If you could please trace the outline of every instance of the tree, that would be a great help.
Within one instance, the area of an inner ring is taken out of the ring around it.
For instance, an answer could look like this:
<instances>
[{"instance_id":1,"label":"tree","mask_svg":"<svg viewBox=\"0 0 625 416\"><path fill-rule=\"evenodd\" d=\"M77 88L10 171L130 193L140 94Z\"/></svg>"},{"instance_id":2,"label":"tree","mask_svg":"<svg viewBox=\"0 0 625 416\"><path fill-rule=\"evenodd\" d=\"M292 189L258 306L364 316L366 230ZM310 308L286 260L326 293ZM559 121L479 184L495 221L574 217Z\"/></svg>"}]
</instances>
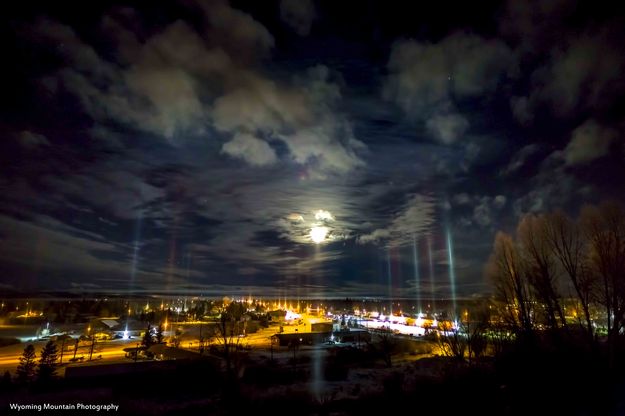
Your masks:
<instances>
[{"instance_id":1,"label":"tree","mask_svg":"<svg viewBox=\"0 0 625 416\"><path fill-rule=\"evenodd\" d=\"M466 337L467 352L469 363L474 358L479 358L486 351L487 341L486 332L489 326L490 316L487 308L482 307L478 307L470 313L468 310L464 312L461 322L461 329Z\"/></svg>"},{"instance_id":2,"label":"tree","mask_svg":"<svg viewBox=\"0 0 625 416\"><path fill-rule=\"evenodd\" d=\"M175 348L179 348L181 342L181 338L182 332L180 328L178 327L177 327L174 333L174 336L172 341L173 345Z\"/></svg>"},{"instance_id":3,"label":"tree","mask_svg":"<svg viewBox=\"0 0 625 416\"><path fill-rule=\"evenodd\" d=\"M55 377L58 364L57 347L55 341L48 341L41 351L40 355L39 364L37 370L37 376L39 381L48 381L54 377Z\"/></svg>"},{"instance_id":4,"label":"tree","mask_svg":"<svg viewBox=\"0 0 625 416\"><path fill-rule=\"evenodd\" d=\"M35 350L33 345L29 344L24 350L22 355L19 360L19 364L16 370L16 377L18 382L22 383L26 383L31 382L33 378L35 373L36 364L35 360L36 356Z\"/></svg>"},{"instance_id":5,"label":"tree","mask_svg":"<svg viewBox=\"0 0 625 416\"><path fill-rule=\"evenodd\" d=\"M625 323L625 212L621 206L615 203L609 202L597 207L586 206L582 211L581 220L585 235L588 240L591 272L595 275L598 284L597 291L597 300L605 309L608 333L608 341L610 364L613 364L620 332L623 328Z\"/></svg>"},{"instance_id":6,"label":"tree","mask_svg":"<svg viewBox=\"0 0 625 416\"><path fill-rule=\"evenodd\" d=\"M246 312L246 308L242 303L236 302L231 302L224 307L221 313L217 326L217 338L223 347L223 353L226 364L226 368L228 372L232 371L233 364L236 360L236 355L240 347L240 339L239 335L243 334L245 323L243 319Z\"/></svg>"},{"instance_id":7,"label":"tree","mask_svg":"<svg viewBox=\"0 0 625 416\"><path fill-rule=\"evenodd\" d=\"M396 351L397 347L397 343L390 329L383 329L378 332L377 337L377 342L371 346L376 350L377 350L387 367L392 367L392 356Z\"/></svg>"},{"instance_id":8,"label":"tree","mask_svg":"<svg viewBox=\"0 0 625 416\"><path fill-rule=\"evenodd\" d=\"M142 345L148 348L152 345L154 340L153 341L152 330L151 325L148 323L147 327L142 340Z\"/></svg>"},{"instance_id":9,"label":"tree","mask_svg":"<svg viewBox=\"0 0 625 416\"><path fill-rule=\"evenodd\" d=\"M452 357L459 361L464 360L465 352L467 348L467 339L460 333L459 329L455 328L449 331L446 331L442 334L438 335L438 339L439 347L445 356Z\"/></svg>"},{"instance_id":10,"label":"tree","mask_svg":"<svg viewBox=\"0 0 625 416\"><path fill-rule=\"evenodd\" d=\"M519 242L521 257L528 280L537 299L542 303L548 327L555 329L560 325L565 327L566 323L561 305L557 282L556 263L553 251L549 241L545 216L530 215L523 216L517 230L517 237Z\"/></svg>"},{"instance_id":11,"label":"tree","mask_svg":"<svg viewBox=\"0 0 625 416\"><path fill-rule=\"evenodd\" d=\"M500 316L513 328L522 333L533 334L535 320L540 318L536 312L544 312L545 322L550 328L567 328L569 324L565 320L562 295L563 283L567 282L574 299L576 311L580 306L582 313L578 314L578 324L582 326L593 349L597 348L594 322L591 315L593 305L603 306L606 321L609 364L614 365L625 324L625 209L617 203L610 202L595 206L585 206L576 222L561 212L539 215L529 215L522 218L517 229L517 239L502 233L497 234L493 253L490 258L487 270L496 290L496 297L500 304Z\"/></svg>"},{"instance_id":12,"label":"tree","mask_svg":"<svg viewBox=\"0 0 625 416\"><path fill-rule=\"evenodd\" d=\"M488 262L487 269L487 275L495 287L495 296L501 306L499 313L504 322L515 332L527 335L531 334L533 330L532 316L533 312L533 303L529 284L519 252L518 246L508 234L498 232L495 238L494 251Z\"/></svg>"},{"instance_id":13,"label":"tree","mask_svg":"<svg viewBox=\"0 0 625 416\"><path fill-rule=\"evenodd\" d=\"M158 344L162 343L164 338L163 329L163 325L161 324L159 324L156 331L156 341Z\"/></svg>"},{"instance_id":14,"label":"tree","mask_svg":"<svg viewBox=\"0 0 625 416\"><path fill-rule=\"evenodd\" d=\"M2 387L4 391L8 390L11 386L12 384L12 380L10 372L6 370L3 375L1 380L0 381L0 387Z\"/></svg>"},{"instance_id":15,"label":"tree","mask_svg":"<svg viewBox=\"0 0 625 416\"><path fill-rule=\"evenodd\" d=\"M593 285L593 279L590 270L589 257L587 253L588 245L584 237L581 226L572 220L561 211L546 216L546 236L555 255L569 279L582 310L585 322L584 328L590 344L594 343L594 329L590 312L590 307Z\"/></svg>"}]
</instances>

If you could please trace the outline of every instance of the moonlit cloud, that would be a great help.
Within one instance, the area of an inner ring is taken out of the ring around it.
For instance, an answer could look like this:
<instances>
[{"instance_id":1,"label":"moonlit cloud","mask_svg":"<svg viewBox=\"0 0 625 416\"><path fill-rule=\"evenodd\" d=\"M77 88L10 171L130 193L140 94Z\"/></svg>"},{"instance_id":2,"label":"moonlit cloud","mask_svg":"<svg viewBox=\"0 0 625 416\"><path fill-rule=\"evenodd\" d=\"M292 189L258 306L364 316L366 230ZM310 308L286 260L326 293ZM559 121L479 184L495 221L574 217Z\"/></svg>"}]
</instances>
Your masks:
<instances>
[{"instance_id":1,"label":"moonlit cloud","mask_svg":"<svg viewBox=\"0 0 625 416\"><path fill-rule=\"evenodd\" d=\"M357 239L361 244L372 243L383 243L401 246L411 244L414 236L420 236L427 232L433 221L432 215L434 208L434 203L428 198L421 195L414 195L406 202L399 213L395 216L387 227L383 228L378 228L367 234L362 235Z\"/></svg>"},{"instance_id":2,"label":"moonlit cloud","mask_svg":"<svg viewBox=\"0 0 625 416\"><path fill-rule=\"evenodd\" d=\"M269 51L273 46L273 38L260 23L224 2L199 2L209 25L202 33L181 20L174 21L142 43L130 42L133 49L131 54L120 46L119 55L128 61L123 67L113 60L106 59L94 48L81 39L71 27L49 20L42 20L35 29L47 42L64 44L63 54L72 65L58 71L53 79L79 98L85 111L96 120L103 123L116 122L177 142L182 135L211 136L209 127L234 138L222 146L223 152L256 166L273 164L279 159L268 142L272 140L284 142L291 155L289 159L307 167L311 172L322 178L326 172L344 173L364 164L357 153L367 147L354 137L349 120L336 109L341 97L339 87L331 82L329 69L321 65L309 68L305 73L290 80L273 80L255 69L252 64L265 54L255 55L257 51ZM123 33L122 39L135 39L135 34L117 24L117 29ZM105 22L108 26L116 24L113 16L108 16ZM221 140L218 136L209 140Z\"/></svg>"},{"instance_id":3,"label":"moonlit cloud","mask_svg":"<svg viewBox=\"0 0 625 416\"><path fill-rule=\"evenodd\" d=\"M564 157L568 165L583 164L589 162L607 154L611 144L618 135L616 130L604 127L599 125L593 120L589 120L574 130L570 141L564 150Z\"/></svg>"},{"instance_id":4,"label":"moonlit cloud","mask_svg":"<svg viewBox=\"0 0 625 416\"><path fill-rule=\"evenodd\" d=\"M230 141L225 143L222 147L222 152L242 159L251 165L260 166L270 165L275 163L278 160L274 150L266 142L248 134L238 134Z\"/></svg>"},{"instance_id":5,"label":"moonlit cloud","mask_svg":"<svg viewBox=\"0 0 625 416\"><path fill-rule=\"evenodd\" d=\"M325 210L319 210L315 212L315 219L319 221L334 221L334 218L331 213Z\"/></svg>"}]
</instances>

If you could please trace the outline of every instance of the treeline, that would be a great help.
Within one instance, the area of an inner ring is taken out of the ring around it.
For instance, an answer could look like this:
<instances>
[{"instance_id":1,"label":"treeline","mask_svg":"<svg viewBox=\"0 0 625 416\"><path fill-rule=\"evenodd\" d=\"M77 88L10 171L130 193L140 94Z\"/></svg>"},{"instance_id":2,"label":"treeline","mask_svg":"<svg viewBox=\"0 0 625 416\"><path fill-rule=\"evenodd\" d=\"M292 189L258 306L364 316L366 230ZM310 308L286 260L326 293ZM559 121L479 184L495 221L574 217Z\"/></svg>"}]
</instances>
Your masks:
<instances>
[{"instance_id":1,"label":"treeline","mask_svg":"<svg viewBox=\"0 0 625 416\"><path fill-rule=\"evenodd\" d=\"M487 275L494 286L498 316L503 326L521 339L531 339L542 333L561 334L581 333L583 341L595 350L606 345L610 367L614 364L622 345L625 320L625 211L620 204L608 202L597 206L589 205L584 207L577 218L572 218L560 211L537 215L532 214L522 217L514 235L499 232L496 236L493 251L487 266Z\"/></svg>"}]
</instances>

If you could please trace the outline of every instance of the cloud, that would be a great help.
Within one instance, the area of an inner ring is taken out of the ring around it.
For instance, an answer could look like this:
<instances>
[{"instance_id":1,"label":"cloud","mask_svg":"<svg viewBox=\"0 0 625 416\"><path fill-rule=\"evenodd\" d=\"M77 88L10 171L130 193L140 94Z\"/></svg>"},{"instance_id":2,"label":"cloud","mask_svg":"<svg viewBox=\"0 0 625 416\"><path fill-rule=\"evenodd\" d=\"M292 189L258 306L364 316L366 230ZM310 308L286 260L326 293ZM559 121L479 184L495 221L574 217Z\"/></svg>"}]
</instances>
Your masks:
<instances>
[{"instance_id":1,"label":"cloud","mask_svg":"<svg viewBox=\"0 0 625 416\"><path fill-rule=\"evenodd\" d=\"M581 111L596 111L609 108L625 89L625 85L619 77L625 70L625 59L620 52L620 44L614 43L612 30L608 29L598 33L585 33L559 42L548 52L546 62L536 68L532 74L530 82L531 87L530 92L526 97L516 97L511 100L512 109L517 120L523 124L530 123L543 104L547 105L553 115L564 118L574 115Z\"/></svg>"},{"instance_id":2,"label":"cloud","mask_svg":"<svg viewBox=\"0 0 625 416\"><path fill-rule=\"evenodd\" d=\"M525 184L525 193L514 201L513 208L515 215L520 216L527 213L538 213L569 206L573 206L581 200L589 200L591 188L577 179L567 166L563 151L554 151L542 161L537 174Z\"/></svg>"},{"instance_id":3,"label":"cloud","mask_svg":"<svg viewBox=\"0 0 625 416\"><path fill-rule=\"evenodd\" d=\"M378 243L378 242L390 239L391 235L391 229L376 229L368 234L363 235L358 238L359 243L363 244L372 243Z\"/></svg>"},{"instance_id":4,"label":"cloud","mask_svg":"<svg viewBox=\"0 0 625 416\"><path fill-rule=\"evenodd\" d=\"M455 204L465 211L465 215L460 218L459 223L465 227L469 227L476 224L481 227L487 227L493 225L497 217L502 216L502 211L507 202L506 196L502 195L491 196L487 195L469 195L466 193L455 194L453 200ZM469 207L469 212L466 211Z\"/></svg>"},{"instance_id":5,"label":"cloud","mask_svg":"<svg viewBox=\"0 0 625 416\"><path fill-rule=\"evenodd\" d=\"M183 64L182 60L200 56L199 61L217 61L211 51L201 46L201 41L186 24L180 22L169 26L161 33L151 39L133 55L131 65L125 68L101 57L95 49L81 40L71 27L49 20L42 20L35 27L35 31L48 42L62 45L61 53L68 65L56 72L56 77L65 88L79 98L85 111L97 121L104 122L116 121L153 134L171 139L179 131L200 129L205 118L203 107L197 94L196 80ZM171 44L187 45L174 53Z\"/></svg>"},{"instance_id":6,"label":"cloud","mask_svg":"<svg viewBox=\"0 0 625 416\"><path fill-rule=\"evenodd\" d=\"M533 121L534 117L533 113L531 111L529 99L527 97L519 96L521 97L513 96L510 100L510 104L513 115L518 122L523 125L528 125Z\"/></svg>"},{"instance_id":7,"label":"cloud","mask_svg":"<svg viewBox=\"0 0 625 416\"><path fill-rule=\"evenodd\" d=\"M242 133L243 134L238 134L231 140L222 146L222 152L242 159L254 166L264 166L274 164L278 160L274 150L270 147L268 143L251 135Z\"/></svg>"},{"instance_id":8,"label":"cloud","mask_svg":"<svg viewBox=\"0 0 625 416\"><path fill-rule=\"evenodd\" d=\"M93 166L89 173L75 174L67 177L59 176L51 176L43 179L44 184L55 192L49 196L53 201L59 204L64 204L68 201L79 201L104 210L109 214L117 218L129 219L134 218L148 205L164 197L166 191L147 183L140 175L145 172L132 172L129 167L118 164L113 168L104 164ZM103 169L99 173L97 169Z\"/></svg>"},{"instance_id":9,"label":"cloud","mask_svg":"<svg viewBox=\"0 0 625 416\"><path fill-rule=\"evenodd\" d=\"M293 85L281 85L258 76L247 77L245 84L216 100L212 114L217 128L222 131L231 133L244 132L260 132L266 137L283 142L289 151L292 160L298 164L306 166L318 177L324 177L326 172L344 173L364 164L358 153L366 148L364 144L355 138L349 122L336 108L341 96L337 85L329 81L330 70L322 65L308 69L306 75L293 81Z\"/></svg>"},{"instance_id":10,"label":"cloud","mask_svg":"<svg viewBox=\"0 0 625 416\"><path fill-rule=\"evenodd\" d=\"M493 201L494 205L497 209L500 209L504 207L506 203L507 199L504 195L497 195L494 199Z\"/></svg>"},{"instance_id":11,"label":"cloud","mask_svg":"<svg viewBox=\"0 0 625 416\"><path fill-rule=\"evenodd\" d=\"M400 211L394 216L389 225L383 228L378 228L367 234L364 234L358 237L358 242L362 244L383 242L398 246L412 244L414 235L418 236L428 231L433 222L433 216L435 204L430 198L418 194L412 196L404 205Z\"/></svg>"},{"instance_id":12,"label":"cloud","mask_svg":"<svg viewBox=\"0 0 625 416\"><path fill-rule=\"evenodd\" d=\"M502 41L486 39L469 33L457 33L447 37L436 43L420 42L412 40L406 40L396 43L393 47L388 65L390 75L384 87L384 96L398 104L409 115L417 117L421 114L430 114L433 109L447 109L451 107L453 98L477 97L485 93L494 91L502 79L514 66L514 58L510 49Z\"/></svg>"},{"instance_id":13,"label":"cloud","mask_svg":"<svg viewBox=\"0 0 625 416\"><path fill-rule=\"evenodd\" d=\"M262 131L268 133L312 122L312 115L307 105L308 101L302 91L292 90L283 85L279 85L275 82L250 74L244 84L218 98L215 102L212 113L216 128L223 131L245 130L250 131Z\"/></svg>"},{"instance_id":14,"label":"cloud","mask_svg":"<svg viewBox=\"0 0 625 416\"><path fill-rule=\"evenodd\" d=\"M123 245L117 245L107 241L101 237L93 239L93 234L89 235L82 233L75 235L68 234L66 229L57 229L59 223L55 221L47 224L19 220L0 214L0 228L5 234L4 238L0 238L0 259L5 264L14 264L22 262L36 269L40 267L47 271L65 271L72 269L85 273L118 273L122 270L127 272L127 266L121 261L112 261L110 256L114 255L122 257L125 249ZM69 266L67 259L72 259Z\"/></svg>"},{"instance_id":15,"label":"cloud","mask_svg":"<svg viewBox=\"0 0 625 416\"><path fill-rule=\"evenodd\" d=\"M601 37L589 36L584 36L573 41L567 49L556 54L546 74L547 82L541 93L542 97L550 102L557 115L568 115L579 105L593 107L600 100L609 93L609 89L619 85L618 80L623 72L625 60L619 50L611 48Z\"/></svg>"},{"instance_id":16,"label":"cloud","mask_svg":"<svg viewBox=\"0 0 625 416\"><path fill-rule=\"evenodd\" d=\"M492 224L492 212L491 201L489 197L485 197L481 199L478 205L475 206L473 212L473 220L479 225L483 227Z\"/></svg>"},{"instance_id":17,"label":"cloud","mask_svg":"<svg viewBox=\"0 0 625 416\"><path fill-rule=\"evenodd\" d=\"M511 174L517 171L522 168L525 164L528 158L535 154L541 147L537 144L533 143L525 146L518 151L512 158L506 167L502 169L502 174L507 175Z\"/></svg>"},{"instance_id":18,"label":"cloud","mask_svg":"<svg viewBox=\"0 0 625 416\"><path fill-rule=\"evenodd\" d=\"M235 56L240 62L248 62L267 55L274 46L275 42L274 38L264 26L250 15L231 7L226 0L206 1L198 0L193 2L201 9L209 28L208 36L212 42L221 46L231 56Z\"/></svg>"},{"instance_id":19,"label":"cloud","mask_svg":"<svg viewBox=\"0 0 625 416\"><path fill-rule=\"evenodd\" d=\"M464 205L470 203L471 199L469 195L465 192L454 195L453 199L454 203L460 205Z\"/></svg>"},{"instance_id":20,"label":"cloud","mask_svg":"<svg viewBox=\"0 0 625 416\"><path fill-rule=\"evenodd\" d=\"M625 69L625 58L621 52L623 32L622 19L606 10L589 18L580 19L578 3L565 0L550 0L538 2L517 2L512 0L507 2L499 23L499 31L509 44L514 45L517 57L530 75L527 79L530 87L522 86L527 91L524 96L515 96L509 101L516 120L523 125L531 124L534 118L548 109L551 115L563 118L578 116L582 113L598 114L610 109L615 101L619 100L625 90L621 75Z\"/></svg>"},{"instance_id":21,"label":"cloud","mask_svg":"<svg viewBox=\"0 0 625 416\"><path fill-rule=\"evenodd\" d=\"M567 34L565 23L576 10L570 0L546 0L539 2L521 2L510 0L505 3L504 11L499 21L499 31L505 37L519 44L518 48L525 53L541 51L560 40Z\"/></svg>"},{"instance_id":22,"label":"cloud","mask_svg":"<svg viewBox=\"0 0 625 416\"><path fill-rule=\"evenodd\" d=\"M253 166L262 166L277 162L278 156L269 143L282 141L287 151L283 160L305 166L310 176L322 178L331 173L344 173L364 164L359 154L367 147L355 137L349 121L340 110L341 91L328 68L320 65L287 79L275 79L260 69L262 59L273 47L275 41L267 29L248 15L230 7L225 1L187 3L202 12L205 22L201 30L181 20L176 20L154 33L133 33L127 21L129 11L112 13L103 20L102 28L114 28L113 41L125 42L104 57L95 48L84 42L71 27L49 20L41 20L35 27L39 36L49 43L65 45L61 53L68 65L59 69L54 76L65 89L78 97L85 112L102 125L121 125L168 139L170 143L177 144L188 136L219 141L229 137L231 141L221 145L222 153L237 157ZM260 152L252 156L252 148Z\"/></svg>"},{"instance_id":23,"label":"cloud","mask_svg":"<svg viewBox=\"0 0 625 416\"><path fill-rule=\"evenodd\" d=\"M459 114L449 114L447 115L436 115L430 119L427 120L426 125L428 130L436 139L445 144L451 144L457 141L465 133L469 126L468 120Z\"/></svg>"},{"instance_id":24,"label":"cloud","mask_svg":"<svg viewBox=\"0 0 625 416\"><path fill-rule=\"evenodd\" d=\"M31 149L36 148L42 146L49 146L50 144L49 140L43 135L26 130L21 132L20 132L18 136L18 140L21 146L25 148Z\"/></svg>"},{"instance_id":25,"label":"cloud","mask_svg":"<svg viewBox=\"0 0 625 416\"><path fill-rule=\"evenodd\" d=\"M317 15L312 0L281 0L280 5L280 15L283 22L301 36L307 36L310 32L313 21Z\"/></svg>"},{"instance_id":26,"label":"cloud","mask_svg":"<svg viewBox=\"0 0 625 416\"><path fill-rule=\"evenodd\" d=\"M399 41L393 46L387 67L389 74L383 86L383 97L402 108L408 119L414 122L423 122L428 133L441 143L447 145L457 142L469 128L469 121L456 109L468 99L482 100L495 92L502 81L508 77L515 76L516 68L516 61L512 51L501 40L489 39L470 33L459 32L450 35L435 43L406 40Z\"/></svg>"},{"instance_id":27,"label":"cloud","mask_svg":"<svg viewBox=\"0 0 625 416\"><path fill-rule=\"evenodd\" d=\"M599 125L595 120L588 120L574 130L570 141L564 150L564 158L567 165L574 165L585 164L608 154L611 144L617 136L616 130Z\"/></svg>"}]
</instances>

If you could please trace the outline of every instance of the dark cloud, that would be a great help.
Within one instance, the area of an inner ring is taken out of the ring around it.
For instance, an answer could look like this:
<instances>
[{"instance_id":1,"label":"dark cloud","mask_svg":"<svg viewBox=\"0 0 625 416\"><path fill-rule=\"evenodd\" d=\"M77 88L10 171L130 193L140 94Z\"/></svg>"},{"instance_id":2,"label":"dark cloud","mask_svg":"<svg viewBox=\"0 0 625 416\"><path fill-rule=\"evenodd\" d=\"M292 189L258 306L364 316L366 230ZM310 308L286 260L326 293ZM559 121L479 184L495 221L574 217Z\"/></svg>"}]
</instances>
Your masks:
<instances>
[{"instance_id":1,"label":"dark cloud","mask_svg":"<svg viewBox=\"0 0 625 416\"><path fill-rule=\"evenodd\" d=\"M431 116L442 118L437 124L452 120L456 125L462 124L466 130L466 121L459 122L463 117L454 113L457 100L476 97L493 92L504 77L515 74L515 62L513 53L504 43L496 39L486 39L475 34L459 32L451 35L435 43L404 40L394 44L389 60L388 66L390 74L384 88L384 96L395 102L412 118L428 120ZM441 116L439 112L448 113ZM439 134L436 128L435 133Z\"/></svg>"},{"instance_id":2,"label":"dark cloud","mask_svg":"<svg viewBox=\"0 0 625 416\"><path fill-rule=\"evenodd\" d=\"M502 170L502 174L507 175L515 172L522 168L526 162L528 158L535 154L541 147L537 144L533 143L525 146L520 149L514 156L510 161L508 165Z\"/></svg>"},{"instance_id":3,"label":"dark cloud","mask_svg":"<svg viewBox=\"0 0 625 416\"><path fill-rule=\"evenodd\" d=\"M617 101L625 87L621 78L625 61L620 51L623 34L623 21L617 10L611 10L607 4L594 8L582 3L556 0L537 3L508 2L500 27L501 32L515 47L515 53L521 65L530 69L529 92L511 98L511 108L520 124L530 124L537 114L547 108L551 115L563 118L574 116L580 113L593 114L606 110Z\"/></svg>"},{"instance_id":4,"label":"dark cloud","mask_svg":"<svg viewBox=\"0 0 625 416\"><path fill-rule=\"evenodd\" d=\"M26 130L19 133L18 138L19 143L23 146L27 148L36 148L42 146L46 146L51 145L44 135L39 134L31 132Z\"/></svg>"},{"instance_id":5,"label":"dark cloud","mask_svg":"<svg viewBox=\"0 0 625 416\"><path fill-rule=\"evenodd\" d=\"M282 20L300 36L307 36L310 32L313 21L315 19L316 15L315 7L312 0L280 0L280 13Z\"/></svg>"},{"instance_id":6,"label":"dark cloud","mask_svg":"<svg viewBox=\"0 0 625 416\"><path fill-rule=\"evenodd\" d=\"M463 136L463 135L469 127L468 121L462 116L458 114L451 114L449 115L436 115L426 121L426 126L428 130L436 139L445 144L449 144L453 143Z\"/></svg>"}]
</instances>

